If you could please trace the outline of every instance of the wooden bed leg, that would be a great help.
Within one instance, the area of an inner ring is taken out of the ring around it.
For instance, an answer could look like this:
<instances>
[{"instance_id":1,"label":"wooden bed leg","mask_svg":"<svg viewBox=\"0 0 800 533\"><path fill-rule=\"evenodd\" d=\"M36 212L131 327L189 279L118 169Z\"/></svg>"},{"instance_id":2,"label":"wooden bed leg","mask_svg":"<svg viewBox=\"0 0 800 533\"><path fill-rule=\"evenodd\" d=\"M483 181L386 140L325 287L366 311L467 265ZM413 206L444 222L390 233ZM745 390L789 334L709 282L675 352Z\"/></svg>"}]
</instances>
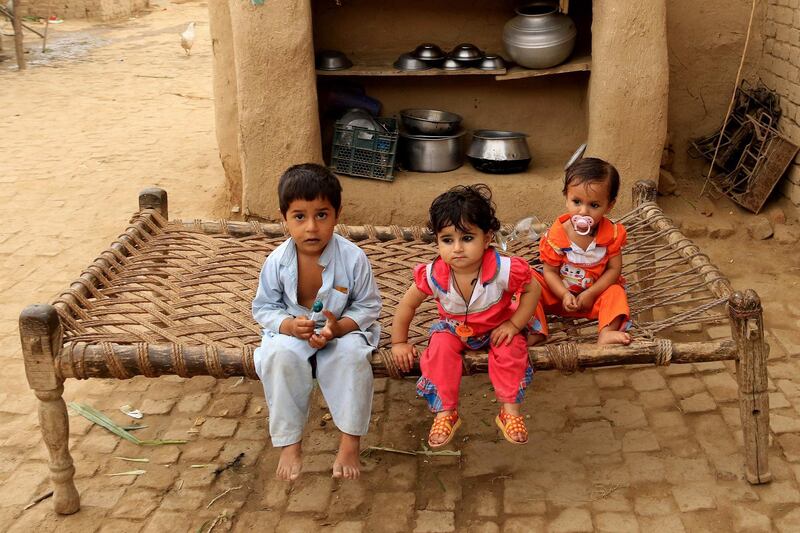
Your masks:
<instances>
[{"instance_id":1,"label":"wooden bed leg","mask_svg":"<svg viewBox=\"0 0 800 533\"><path fill-rule=\"evenodd\" d=\"M746 478L752 484L770 483L771 479L768 462L769 422L769 399L767 391L767 370L768 346L764 341L762 306L758 296L753 290L749 289L743 293L738 291L729 296L728 309L731 320L732 335L737 347L736 369L739 392L740 413L743 431L746 464L745 469Z\"/></svg>"},{"instance_id":2,"label":"wooden bed leg","mask_svg":"<svg viewBox=\"0 0 800 533\"><path fill-rule=\"evenodd\" d=\"M655 202L657 197L657 186L655 182L651 180L639 180L634 185L632 189L632 208L635 209L641 205L648 202ZM648 289L653 283L652 277L656 272L655 266L640 268L636 275L639 281L640 291ZM636 318L640 322L652 322L654 318L654 314L652 309L648 309L640 312ZM645 299L642 303L643 306L648 306L654 303L651 299Z\"/></svg>"},{"instance_id":3,"label":"wooden bed leg","mask_svg":"<svg viewBox=\"0 0 800 533\"><path fill-rule=\"evenodd\" d=\"M158 188L148 188L141 191L139 195L139 207L140 211L144 209L154 209L158 211L164 219L168 219L168 198L167 193L165 190Z\"/></svg>"},{"instance_id":4,"label":"wooden bed leg","mask_svg":"<svg viewBox=\"0 0 800 533\"><path fill-rule=\"evenodd\" d=\"M63 391L63 380L59 379L55 372L54 359L62 347L62 333L58 315L54 307L47 305L32 305L25 308L20 315L20 331L27 381L39 400L38 413L42 434L50 456L49 466L54 493L53 498L55 512L62 514L72 514L80 510L80 498L73 479L75 471L72 458L69 452L69 422L65 403L62 397Z\"/></svg>"}]
</instances>

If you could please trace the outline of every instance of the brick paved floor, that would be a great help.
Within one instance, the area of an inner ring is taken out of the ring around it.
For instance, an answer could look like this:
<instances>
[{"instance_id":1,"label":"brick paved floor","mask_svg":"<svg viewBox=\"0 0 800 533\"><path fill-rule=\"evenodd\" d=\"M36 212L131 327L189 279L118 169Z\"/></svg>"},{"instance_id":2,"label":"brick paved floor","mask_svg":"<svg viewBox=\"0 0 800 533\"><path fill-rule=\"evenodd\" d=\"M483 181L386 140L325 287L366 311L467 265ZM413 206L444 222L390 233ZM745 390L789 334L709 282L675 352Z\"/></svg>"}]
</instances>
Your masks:
<instances>
[{"instance_id":1,"label":"brick paved floor","mask_svg":"<svg viewBox=\"0 0 800 533\"><path fill-rule=\"evenodd\" d=\"M69 21L56 30L53 49L60 38L87 43L85 55L36 67L21 75L0 63L1 198L4 208L0 239L0 517L0 529L11 531L193 531L222 515L214 530L483 532L800 531L800 384L797 288L797 261L765 266L752 257L729 257L737 240L725 244L699 239L738 287L754 286L764 297L771 346L770 397L772 408L771 485L752 487L742 480L742 443L732 365L709 364L603 369L566 377L553 373L538 374L524 411L530 414L531 445L514 448L501 439L492 422L496 409L486 376L465 380L462 412L465 422L455 445L463 457L416 457L375 452L366 458L363 482L337 483L328 476L338 434L324 419L324 405L317 400L309 421L304 476L292 486L271 481L278 456L266 440L266 406L258 383L198 378L68 381L64 398L90 404L123 422L119 407L129 403L145 412L143 437L190 438L187 445L141 449L71 415L71 449L76 463L83 510L69 518L55 515L49 500L23 512L24 505L47 488L46 453L39 432L35 400L24 381L16 319L24 304L51 300L115 235L135 208L137 191L154 183L170 191L170 212L174 217L223 217L224 187L213 131L207 11L199 3L163 4L167 9L107 27ZM430 422L423 404L413 398L413 382L377 381L372 430L364 444L417 450ZM190 59L183 56L176 39L187 20L198 20L200 36ZM210 467L232 459L244 451L242 465L215 477ZM790 255L791 248L755 242L756 254ZM726 334L724 327L685 334L700 339ZM147 472L139 477L110 477L106 474L141 468ZM128 463L116 457L147 457L150 463ZM228 489L234 489L210 506L211 499Z\"/></svg>"}]
</instances>

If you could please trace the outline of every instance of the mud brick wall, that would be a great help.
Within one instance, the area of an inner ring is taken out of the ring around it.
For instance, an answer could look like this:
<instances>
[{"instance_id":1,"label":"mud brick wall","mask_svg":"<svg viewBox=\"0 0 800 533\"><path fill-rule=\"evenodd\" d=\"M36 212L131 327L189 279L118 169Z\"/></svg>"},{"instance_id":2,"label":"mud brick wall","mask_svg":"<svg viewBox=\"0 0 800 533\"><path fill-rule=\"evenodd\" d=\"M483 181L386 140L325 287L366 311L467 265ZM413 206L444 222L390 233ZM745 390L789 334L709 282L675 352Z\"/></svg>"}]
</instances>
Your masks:
<instances>
[{"instance_id":1,"label":"mud brick wall","mask_svg":"<svg viewBox=\"0 0 800 533\"><path fill-rule=\"evenodd\" d=\"M48 13L64 19L89 19L105 21L127 18L138 11L149 7L149 0L28 0L23 3L24 16L48 17Z\"/></svg>"},{"instance_id":2,"label":"mud brick wall","mask_svg":"<svg viewBox=\"0 0 800 533\"><path fill-rule=\"evenodd\" d=\"M779 128L793 143L800 144L800 0L769 0L764 27L763 53L758 74L766 85L779 93L782 112ZM779 185L781 192L795 204L800 206L800 156L799 154Z\"/></svg>"}]
</instances>

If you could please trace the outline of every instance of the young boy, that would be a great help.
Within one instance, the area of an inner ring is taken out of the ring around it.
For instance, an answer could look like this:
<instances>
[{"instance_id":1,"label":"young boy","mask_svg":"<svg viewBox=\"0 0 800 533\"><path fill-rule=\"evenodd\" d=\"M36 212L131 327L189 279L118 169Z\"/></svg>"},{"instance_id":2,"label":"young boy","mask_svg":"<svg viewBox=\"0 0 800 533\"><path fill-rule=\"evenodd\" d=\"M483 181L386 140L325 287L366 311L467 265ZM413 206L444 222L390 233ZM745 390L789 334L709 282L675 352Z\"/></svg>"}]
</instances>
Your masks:
<instances>
[{"instance_id":1,"label":"young boy","mask_svg":"<svg viewBox=\"0 0 800 533\"><path fill-rule=\"evenodd\" d=\"M269 409L269 427L273 445L282 449L276 473L278 479L290 481L297 479L301 471L301 440L308 413L310 396L313 386L312 369L309 359L316 353L316 377L335 424L342 433L338 453L333 464L333 478L357 479L360 475L359 438L368 431L373 390L373 378L369 357L379 340L380 328L377 321L381 308L381 301L368 259L358 246L334 233L341 207L341 184L327 168L314 164L292 166L279 178L278 193L281 213L291 237L270 254L261 271L258 288L252 307L254 319L263 327L262 344L254 353L255 367L263 385ZM322 301L324 318L311 314L316 300Z\"/></svg>"},{"instance_id":2,"label":"young boy","mask_svg":"<svg viewBox=\"0 0 800 533\"><path fill-rule=\"evenodd\" d=\"M621 249L626 242L626 229L620 224L613 223L604 216L614 207L619 187L619 174L612 165L598 158L583 158L572 164L566 171L563 191L567 212L559 217L539 241L540 257L544 272L533 271L542 286L541 303L546 313L572 317L583 317L598 320L598 344L629 344L632 338L626 331L630 313L621 273L622 263ZM540 342L546 331L529 336L529 344Z\"/></svg>"}]
</instances>

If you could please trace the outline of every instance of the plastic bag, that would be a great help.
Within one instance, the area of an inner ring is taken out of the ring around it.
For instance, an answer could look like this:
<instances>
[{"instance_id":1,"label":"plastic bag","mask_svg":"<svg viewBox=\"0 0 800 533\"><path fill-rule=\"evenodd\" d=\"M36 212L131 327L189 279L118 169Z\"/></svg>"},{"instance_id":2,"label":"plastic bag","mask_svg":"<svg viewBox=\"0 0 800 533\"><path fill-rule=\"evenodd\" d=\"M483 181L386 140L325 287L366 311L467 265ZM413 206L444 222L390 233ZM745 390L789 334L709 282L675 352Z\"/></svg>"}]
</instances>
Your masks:
<instances>
[{"instance_id":1,"label":"plastic bag","mask_svg":"<svg viewBox=\"0 0 800 533\"><path fill-rule=\"evenodd\" d=\"M518 241L533 243L537 242L539 238L547 229L547 225L540 220L537 216L533 215L522 219L517 222L509 233L505 235L501 232L497 232L496 237L497 243L503 251L507 251L508 247L511 242Z\"/></svg>"}]
</instances>

